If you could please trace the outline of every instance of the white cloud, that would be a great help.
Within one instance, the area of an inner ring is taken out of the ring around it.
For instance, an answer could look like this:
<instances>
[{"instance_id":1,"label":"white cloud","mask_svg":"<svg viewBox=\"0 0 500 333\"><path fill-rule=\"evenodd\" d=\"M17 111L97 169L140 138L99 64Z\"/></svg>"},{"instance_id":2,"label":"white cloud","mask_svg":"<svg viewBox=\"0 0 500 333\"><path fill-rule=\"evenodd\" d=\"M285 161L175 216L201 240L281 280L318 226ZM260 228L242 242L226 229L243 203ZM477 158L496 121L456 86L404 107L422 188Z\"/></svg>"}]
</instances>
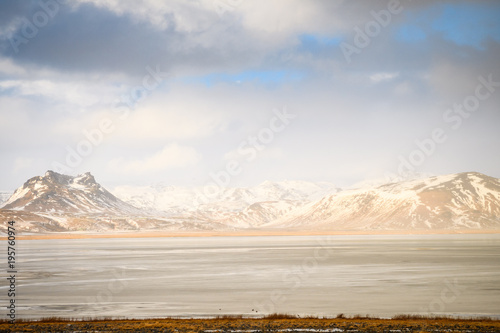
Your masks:
<instances>
[{"instance_id":1,"label":"white cloud","mask_svg":"<svg viewBox=\"0 0 500 333\"><path fill-rule=\"evenodd\" d=\"M406 81L399 84L394 88L394 92L399 95L408 95L412 93L414 91L410 82Z\"/></svg>"},{"instance_id":2,"label":"white cloud","mask_svg":"<svg viewBox=\"0 0 500 333\"><path fill-rule=\"evenodd\" d=\"M148 141L162 139L185 139L202 137L212 133L217 122L212 120L209 114L197 114L194 110L190 110L186 107L182 108L173 108L167 107L164 109L157 107L140 109L131 116L123 125L118 124L118 128L117 133L120 139L128 140Z\"/></svg>"},{"instance_id":3,"label":"white cloud","mask_svg":"<svg viewBox=\"0 0 500 333\"><path fill-rule=\"evenodd\" d=\"M156 91L142 102L138 103L136 110L130 112L129 116L123 120L117 120L116 140L123 142L155 142L161 140L202 138L212 134L224 125L225 121L223 112L220 108L224 105L218 101L212 101L205 96L197 94L197 90L178 91L174 89L167 93L161 90Z\"/></svg>"},{"instance_id":4,"label":"white cloud","mask_svg":"<svg viewBox=\"0 0 500 333\"><path fill-rule=\"evenodd\" d=\"M51 100L52 103L62 103L72 105L72 111L77 110L82 110L98 103L104 98L111 99L112 96L118 96L119 90L115 87L104 84L95 83L91 84L83 81L69 81L53 79L30 79L26 79L8 80L0 81L0 89L13 89L12 96L36 96Z\"/></svg>"},{"instance_id":5,"label":"white cloud","mask_svg":"<svg viewBox=\"0 0 500 333\"><path fill-rule=\"evenodd\" d=\"M25 169L26 169L30 168L33 164L34 160L30 158L20 157L14 161L13 171L16 173Z\"/></svg>"},{"instance_id":6,"label":"white cloud","mask_svg":"<svg viewBox=\"0 0 500 333\"><path fill-rule=\"evenodd\" d=\"M285 35L300 32L313 33L328 30L336 26L341 22L333 10L325 10L325 6L321 2L313 1L289 0L277 0L273 1L243 1L241 5L236 10L241 14L244 26L248 29L261 32ZM328 1L330 2L326 7L336 7L342 2L338 1ZM277 13L286 13L286 15L277 15Z\"/></svg>"},{"instance_id":7,"label":"white cloud","mask_svg":"<svg viewBox=\"0 0 500 333\"><path fill-rule=\"evenodd\" d=\"M376 73L369 76L370 80L374 83L379 83L379 82L391 80L398 77L401 74L398 72L378 72L380 73Z\"/></svg>"},{"instance_id":8,"label":"white cloud","mask_svg":"<svg viewBox=\"0 0 500 333\"><path fill-rule=\"evenodd\" d=\"M22 67L14 63L11 59L0 57L0 72L4 75L24 75L27 71Z\"/></svg>"},{"instance_id":9,"label":"white cloud","mask_svg":"<svg viewBox=\"0 0 500 333\"><path fill-rule=\"evenodd\" d=\"M118 15L129 15L136 20L150 23L162 30L173 26L178 32L203 32L214 25L219 24L241 22L245 28L254 31L279 33L293 33L299 31L310 31L317 30L326 23L330 26L339 21L332 18L330 13L325 13L325 6L320 2L312 1L306 2L299 0L254 1L242 0L196 0L192 1L176 0L165 1L149 0L136 0L134 6L119 0L79 0L80 3L90 3L99 8L105 8ZM342 1L332 1L337 7ZM286 13L286 15L277 15L277 13Z\"/></svg>"},{"instance_id":10,"label":"white cloud","mask_svg":"<svg viewBox=\"0 0 500 333\"><path fill-rule=\"evenodd\" d=\"M412 11L436 2L426 0L404 3L405 13L393 17L391 23L348 66L339 47L322 42L334 37L353 43L355 25L361 28L374 17L369 12L387 9L387 1L377 0L343 1L263 0L138 0L133 4L118 0L80 0L70 3L28 43L21 45L21 52L9 59L10 42L4 39L0 67L0 143L5 161L3 182L17 185L36 172L45 161L64 160L69 146L74 149L80 141L88 139L81 131L97 129L101 119L110 118L115 130L103 136L102 142L82 164L83 171L102 172L102 166L117 182L152 181L162 178L178 183L201 181L222 158L247 160L236 150L239 144L268 124L272 109L287 105L300 117L259 155L241 178L259 182L286 173L288 178L315 177L333 181L338 178L364 178L380 165L392 166L398 155L412 149L415 139L425 137L436 124L441 124L444 110L474 92L478 76L493 73L494 82L498 82L498 44L490 43L484 52L449 44L429 30L425 47L414 48L393 39L401 21L412 25ZM445 151L455 146L458 156L466 156L461 149L466 144L471 147L479 146L486 136L498 143L496 108L499 94L495 93L468 122L469 126L484 126L484 135L469 136L465 127L437 151L433 159L446 161ZM120 118L113 102L140 86L149 66L171 74L159 87L137 102L127 119ZM298 71L304 78L268 85L262 80L246 80L234 85L240 73ZM40 9L38 4L18 6L18 2L0 2L2 8L16 7L15 18L30 17ZM497 161L486 155L474 162L496 171ZM9 34L14 26L6 20L0 34ZM90 17L95 17L95 24L103 29L86 29ZM12 12L0 9L0 21ZM35 162L24 161L20 156L34 158ZM217 12L218 4L227 11ZM22 171L15 175L14 166ZM382 156L388 163L378 162Z\"/></svg>"},{"instance_id":11,"label":"white cloud","mask_svg":"<svg viewBox=\"0 0 500 333\"><path fill-rule=\"evenodd\" d=\"M181 146L177 144L170 144L151 156L141 159L128 160L121 158L111 160L108 165L111 171L126 174L144 174L150 172L166 170L167 169L184 167L196 164L201 158L200 154L193 148Z\"/></svg>"}]
</instances>

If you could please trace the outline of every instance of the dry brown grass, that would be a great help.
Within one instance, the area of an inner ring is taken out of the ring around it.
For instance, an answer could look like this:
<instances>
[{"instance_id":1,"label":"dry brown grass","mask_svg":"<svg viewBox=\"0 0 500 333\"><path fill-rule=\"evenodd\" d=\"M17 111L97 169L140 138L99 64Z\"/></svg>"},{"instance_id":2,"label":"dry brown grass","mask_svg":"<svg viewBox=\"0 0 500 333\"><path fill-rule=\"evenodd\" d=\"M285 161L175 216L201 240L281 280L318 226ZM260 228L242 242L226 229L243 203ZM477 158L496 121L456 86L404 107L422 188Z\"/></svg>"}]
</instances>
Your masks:
<instances>
[{"instance_id":1,"label":"dry brown grass","mask_svg":"<svg viewBox=\"0 0 500 333\"><path fill-rule=\"evenodd\" d=\"M88 320L82 320L54 317L36 321L19 321L13 325L4 321L0 322L0 332L73 332L77 331L88 332L179 332L202 332L206 331L229 332L243 331L268 332L277 332L312 329L327 332L331 331L362 332L454 332L473 333L500 332L500 321L489 318L482 319L478 318L460 319L445 317L410 315L398 315L391 319L381 319L364 315L356 315L349 318L341 314L334 318L317 318L313 316L309 318L303 318L290 314L275 313L261 318L248 318L238 315L223 315L216 317L204 319L188 319L172 318L141 320L134 319L118 320L109 320L105 318L96 318Z\"/></svg>"},{"instance_id":2,"label":"dry brown grass","mask_svg":"<svg viewBox=\"0 0 500 333\"><path fill-rule=\"evenodd\" d=\"M217 320L237 320L245 318L242 316L244 315L219 315L214 318Z\"/></svg>"},{"instance_id":3,"label":"dry brown grass","mask_svg":"<svg viewBox=\"0 0 500 333\"><path fill-rule=\"evenodd\" d=\"M96 322L109 321L113 321L113 317L90 317L76 318L58 317L52 316L54 317L43 317L39 319L34 320L24 319L16 319L15 322L18 323L58 323L79 322ZM10 319L0 319L0 324L6 323L10 323ZM134 320L132 319L123 319L126 320Z\"/></svg>"},{"instance_id":4,"label":"dry brown grass","mask_svg":"<svg viewBox=\"0 0 500 333\"><path fill-rule=\"evenodd\" d=\"M298 317L299 316L283 313L275 313L267 315L266 315L261 319L268 320L274 320L291 319L297 319Z\"/></svg>"},{"instance_id":5,"label":"dry brown grass","mask_svg":"<svg viewBox=\"0 0 500 333\"><path fill-rule=\"evenodd\" d=\"M440 315L442 316L427 315L405 314L400 314L392 317L393 320L448 320L452 321L456 320L461 321L468 321L472 322L477 321L481 322L496 321L496 320L489 317L480 316L478 317L458 317L446 316Z\"/></svg>"}]
</instances>

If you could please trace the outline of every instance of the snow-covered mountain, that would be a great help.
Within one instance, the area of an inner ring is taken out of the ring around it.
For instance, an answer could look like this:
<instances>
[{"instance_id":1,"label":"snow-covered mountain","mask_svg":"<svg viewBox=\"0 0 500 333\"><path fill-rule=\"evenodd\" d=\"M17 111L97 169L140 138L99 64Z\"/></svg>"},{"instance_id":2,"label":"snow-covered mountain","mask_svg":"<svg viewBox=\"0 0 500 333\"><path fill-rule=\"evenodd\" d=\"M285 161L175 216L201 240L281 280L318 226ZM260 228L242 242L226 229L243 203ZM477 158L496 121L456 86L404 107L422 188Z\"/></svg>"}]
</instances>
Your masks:
<instances>
[{"instance_id":1,"label":"snow-covered mountain","mask_svg":"<svg viewBox=\"0 0 500 333\"><path fill-rule=\"evenodd\" d=\"M146 209L153 209L175 214L180 212L201 210L208 211L218 208L225 210L240 211L255 203L270 201L294 201L307 202L319 199L326 195L338 192L340 189L330 183L323 182L317 183L302 181L291 181L273 182L267 181L257 186L245 188L239 187L231 188L213 187L209 186L192 188L184 187L156 185L139 187L127 186L116 187L112 191L116 197L134 206Z\"/></svg>"},{"instance_id":2,"label":"snow-covered mountain","mask_svg":"<svg viewBox=\"0 0 500 333\"><path fill-rule=\"evenodd\" d=\"M232 227L246 228L251 227L257 227L275 220L286 215L295 209L332 193L336 193L341 190L329 182L315 183L303 181L291 181L273 182L267 181L257 186L245 188L198 187L194 188L156 185L141 187L122 186L116 188L112 191L117 197L130 204L145 209L160 211L171 217L182 217L207 223L216 221Z\"/></svg>"},{"instance_id":3,"label":"snow-covered mountain","mask_svg":"<svg viewBox=\"0 0 500 333\"><path fill-rule=\"evenodd\" d=\"M68 213L77 214L102 213L117 215L135 215L141 213L141 211L117 198L97 183L94 178L89 172L75 177L64 175L51 171L47 171L44 176L40 176L34 177L25 182L23 186L17 189L14 193L3 205L2 209L15 210L21 210L26 212L53 213L61 214Z\"/></svg>"},{"instance_id":4,"label":"snow-covered mountain","mask_svg":"<svg viewBox=\"0 0 500 333\"><path fill-rule=\"evenodd\" d=\"M11 197L12 193L13 192L7 191L0 191L0 207Z\"/></svg>"},{"instance_id":5,"label":"snow-covered mountain","mask_svg":"<svg viewBox=\"0 0 500 333\"><path fill-rule=\"evenodd\" d=\"M93 176L89 172L75 177L59 174L48 170L45 175L31 178L22 186L16 190L0 209L0 218L2 222L0 230L5 232L8 220L16 220L16 231L38 232L83 231L95 232L125 230L170 230L185 231L208 230L222 230L228 227L217 222L207 221L201 223L188 217L177 217L167 218L160 213L153 210L145 211L128 204L117 198L96 182Z\"/></svg>"},{"instance_id":6,"label":"snow-covered mountain","mask_svg":"<svg viewBox=\"0 0 500 333\"><path fill-rule=\"evenodd\" d=\"M464 173L433 177L425 179L386 184L378 187L349 190L327 196L316 202L294 211L290 215L273 222L270 226L282 228L348 230L399 230L432 229L500 229L500 180L475 172Z\"/></svg>"},{"instance_id":7,"label":"snow-covered mountain","mask_svg":"<svg viewBox=\"0 0 500 333\"><path fill-rule=\"evenodd\" d=\"M329 183L314 183L298 181L272 182L267 181L257 186L245 188L192 188L157 185L144 187L120 187L113 190L115 196L98 184L90 173L72 177L49 171L43 176L31 178L11 196L0 210L0 218L4 221L0 229L5 230L5 223L14 218L20 230L35 232L137 230L221 231L257 229L262 230L279 230L292 229L304 231L337 230L359 230L374 231L403 230L500 230L500 180L479 173L471 172L395 182L386 184L353 188L342 191Z\"/></svg>"}]
</instances>

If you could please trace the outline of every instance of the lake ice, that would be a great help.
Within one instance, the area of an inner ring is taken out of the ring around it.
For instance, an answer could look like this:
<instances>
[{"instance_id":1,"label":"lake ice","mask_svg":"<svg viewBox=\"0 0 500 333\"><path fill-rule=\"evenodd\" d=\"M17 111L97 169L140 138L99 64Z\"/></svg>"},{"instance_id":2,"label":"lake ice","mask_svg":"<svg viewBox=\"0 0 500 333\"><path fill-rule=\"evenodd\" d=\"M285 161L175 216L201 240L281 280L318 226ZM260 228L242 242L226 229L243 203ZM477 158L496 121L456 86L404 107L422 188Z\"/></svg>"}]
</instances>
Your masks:
<instances>
[{"instance_id":1,"label":"lake ice","mask_svg":"<svg viewBox=\"0 0 500 333\"><path fill-rule=\"evenodd\" d=\"M133 318L179 316L197 317L224 314L260 315L275 312L303 315L335 316L340 313L349 314L367 314L387 317L402 313L500 316L500 235L378 235L374 236L297 236L229 237L133 238L46 240L18 240L17 309L17 318L36 318L53 316L70 317L124 317ZM0 292L6 295L7 285L3 283ZM1 301L7 305L5 296Z\"/></svg>"}]
</instances>

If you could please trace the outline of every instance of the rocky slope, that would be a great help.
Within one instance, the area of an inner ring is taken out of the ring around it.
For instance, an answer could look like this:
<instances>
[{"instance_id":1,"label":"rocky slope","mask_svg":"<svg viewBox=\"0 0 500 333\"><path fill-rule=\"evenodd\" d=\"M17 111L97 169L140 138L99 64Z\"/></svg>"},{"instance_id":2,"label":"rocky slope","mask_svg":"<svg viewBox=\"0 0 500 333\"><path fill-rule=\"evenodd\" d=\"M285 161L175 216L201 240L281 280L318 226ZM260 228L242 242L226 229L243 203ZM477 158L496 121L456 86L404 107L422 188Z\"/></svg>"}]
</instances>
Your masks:
<instances>
[{"instance_id":1,"label":"rocky slope","mask_svg":"<svg viewBox=\"0 0 500 333\"><path fill-rule=\"evenodd\" d=\"M128 204L117 198L97 183L94 178L89 172L75 177L59 174L52 171L47 171L44 176L40 176L34 177L25 182L23 186L17 189L11 197L4 204L2 208L10 210L20 210L28 212L68 214L85 214L94 213L116 215L128 215L141 214L140 210Z\"/></svg>"},{"instance_id":2,"label":"rocky slope","mask_svg":"<svg viewBox=\"0 0 500 333\"><path fill-rule=\"evenodd\" d=\"M210 222L200 223L190 218L167 218L162 214L153 210L147 211L135 207L117 198L98 183L89 172L75 177L59 174L52 171L47 171L44 176L33 177L16 190L0 209L0 216L2 223L0 230L4 231L7 229L6 224L9 220L16 220L16 230L32 232L89 231L144 230L218 230L225 227L218 222Z\"/></svg>"},{"instance_id":3,"label":"rocky slope","mask_svg":"<svg viewBox=\"0 0 500 333\"><path fill-rule=\"evenodd\" d=\"M446 229L452 230L467 229L500 229L500 180L476 172L468 172L417 180L386 184L373 188L350 190L331 195L300 209L268 226L283 228L293 227L302 229L315 228L338 230L389 230Z\"/></svg>"}]
</instances>

